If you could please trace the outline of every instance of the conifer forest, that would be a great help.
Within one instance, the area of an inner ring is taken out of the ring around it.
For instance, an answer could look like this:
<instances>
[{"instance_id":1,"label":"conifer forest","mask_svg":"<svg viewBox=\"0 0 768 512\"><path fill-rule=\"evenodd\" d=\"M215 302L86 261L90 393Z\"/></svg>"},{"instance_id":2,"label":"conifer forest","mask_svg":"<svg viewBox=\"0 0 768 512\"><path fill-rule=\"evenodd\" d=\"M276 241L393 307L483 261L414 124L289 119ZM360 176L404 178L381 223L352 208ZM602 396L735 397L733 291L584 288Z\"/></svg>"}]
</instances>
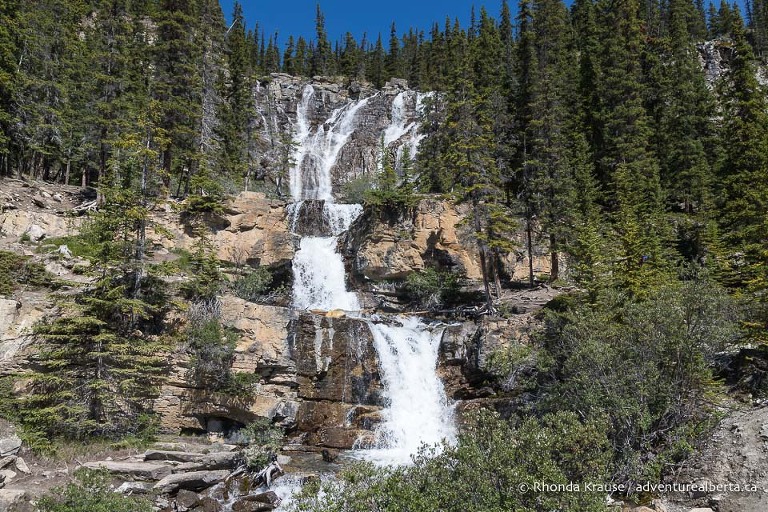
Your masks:
<instances>
[{"instance_id":1,"label":"conifer forest","mask_svg":"<svg viewBox=\"0 0 768 512\"><path fill-rule=\"evenodd\" d=\"M183 511L422 512L758 512L768 510L768 89L768 1L642 0L500 0L472 6L432 26L397 26L381 8L381 33L330 35L322 5L294 16L314 17L314 36L269 33L250 18L253 1L224 13L218 0L0 0L0 510L23 512Z\"/></svg>"}]
</instances>

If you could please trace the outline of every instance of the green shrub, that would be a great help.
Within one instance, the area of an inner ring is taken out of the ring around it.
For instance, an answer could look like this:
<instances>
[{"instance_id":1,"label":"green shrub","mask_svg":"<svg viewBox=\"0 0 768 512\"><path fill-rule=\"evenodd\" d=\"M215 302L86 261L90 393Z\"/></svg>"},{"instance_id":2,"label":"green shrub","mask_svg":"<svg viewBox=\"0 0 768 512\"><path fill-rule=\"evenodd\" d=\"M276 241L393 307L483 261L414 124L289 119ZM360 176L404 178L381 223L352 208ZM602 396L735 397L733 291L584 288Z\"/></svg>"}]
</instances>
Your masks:
<instances>
[{"instance_id":1,"label":"green shrub","mask_svg":"<svg viewBox=\"0 0 768 512\"><path fill-rule=\"evenodd\" d=\"M453 301L461 289L463 278L454 272L438 270L430 267L418 272L414 272L408 275L405 287L406 291L411 299L419 305L417 306L434 309L445 306Z\"/></svg>"},{"instance_id":2,"label":"green shrub","mask_svg":"<svg viewBox=\"0 0 768 512\"><path fill-rule=\"evenodd\" d=\"M254 270L249 267L245 270L243 275L239 276L231 283L230 287L233 293L240 298L251 302L255 302L261 298L269 289L273 279L272 274L267 267L259 267Z\"/></svg>"},{"instance_id":3,"label":"green shrub","mask_svg":"<svg viewBox=\"0 0 768 512\"><path fill-rule=\"evenodd\" d=\"M248 446L244 451L245 460L248 467L255 470L259 470L268 464L270 456L278 451L282 446L284 435L282 429L276 426L269 420L265 418L260 418L240 430L240 441L248 444Z\"/></svg>"},{"instance_id":4,"label":"green shrub","mask_svg":"<svg viewBox=\"0 0 768 512\"><path fill-rule=\"evenodd\" d=\"M560 413L546 416L540 420L531 418L514 427L491 412L483 411L471 420L454 447L445 447L442 453L436 455L429 450L423 450L410 467L378 468L370 464L357 464L343 471L338 479L306 487L298 497L298 510L309 512L342 512L364 510L388 511L415 510L453 512L472 510L495 511L543 511L560 510L594 512L605 510L605 493L597 491L573 491L554 489L536 490L536 483L565 486L570 482L581 483L604 482L609 470L610 447L604 431L604 424L598 421L580 422L574 413Z\"/></svg>"},{"instance_id":5,"label":"green shrub","mask_svg":"<svg viewBox=\"0 0 768 512\"><path fill-rule=\"evenodd\" d=\"M111 475L106 470L93 470L83 468L75 472L75 481L66 486L54 489L50 494L40 499L37 505L38 512L152 512L154 508L151 502L145 498L124 496L113 491L110 486L111 482Z\"/></svg>"},{"instance_id":6,"label":"green shrub","mask_svg":"<svg viewBox=\"0 0 768 512\"><path fill-rule=\"evenodd\" d=\"M35 287L56 287L57 281L51 273L47 271L42 263L31 261L29 257L6 251L0 251L0 295L10 295L21 285L25 285Z\"/></svg>"},{"instance_id":7,"label":"green shrub","mask_svg":"<svg viewBox=\"0 0 768 512\"><path fill-rule=\"evenodd\" d=\"M548 311L544 342L552 360L558 362L549 373L557 378L543 387L540 408L548 411L569 410L589 418L600 417L612 418L609 433L616 457L616 478L622 482L656 480L660 477L661 460L678 462L701 432L692 426L708 424L712 411L706 404L713 402L711 395L717 390L710 367L714 354L739 339L737 310L727 294L715 284L705 279L692 279L684 282L670 284L640 299L630 299L616 292L605 292L598 303L572 305L563 312Z\"/></svg>"},{"instance_id":8,"label":"green shrub","mask_svg":"<svg viewBox=\"0 0 768 512\"><path fill-rule=\"evenodd\" d=\"M362 175L352 179L342 185L341 198L344 203L361 204L365 202L366 194L374 188L373 180L371 176L367 174Z\"/></svg>"},{"instance_id":9,"label":"green shrub","mask_svg":"<svg viewBox=\"0 0 768 512\"><path fill-rule=\"evenodd\" d=\"M195 383L213 390L222 390L231 385L232 379L231 365L233 360L237 337L234 332L223 327L217 315L206 312L191 314L186 331L187 345L192 354L192 376ZM212 306L204 304L195 304L192 308L205 309Z\"/></svg>"}]
</instances>

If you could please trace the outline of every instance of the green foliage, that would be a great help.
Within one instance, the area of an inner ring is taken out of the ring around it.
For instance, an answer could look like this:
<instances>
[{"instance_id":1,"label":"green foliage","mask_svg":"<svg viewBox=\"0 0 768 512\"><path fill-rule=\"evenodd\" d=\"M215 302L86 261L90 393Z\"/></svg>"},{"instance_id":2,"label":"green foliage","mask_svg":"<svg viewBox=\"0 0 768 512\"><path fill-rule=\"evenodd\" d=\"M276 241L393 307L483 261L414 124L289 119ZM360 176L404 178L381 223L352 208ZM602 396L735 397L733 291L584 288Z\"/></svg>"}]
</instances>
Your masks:
<instances>
[{"instance_id":1,"label":"green foliage","mask_svg":"<svg viewBox=\"0 0 768 512\"><path fill-rule=\"evenodd\" d=\"M37 504L39 512L150 512L154 509L151 501L141 497L127 497L115 492L111 486L111 475L105 470L94 470L82 468L75 472L75 481L66 486L55 489L49 494L40 499Z\"/></svg>"},{"instance_id":2,"label":"green foliage","mask_svg":"<svg viewBox=\"0 0 768 512\"><path fill-rule=\"evenodd\" d=\"M421 271L409 273L407 278L405 288L410 297L421 307L433 309L442 307L454 301L461 288L463 280L461 276L455 272L429 267Z\"/></svg>"},{"instance_id":3,"label":"green foliage","mask_svg":"<svg viewBox=\"0 0 768 512\"><path fill-rule=\"evenodd\" d=\"M267 267L259 267L254 269L250 267L246 267L243 274L237 276L230 286L233 293L240 298L252 302L256 302L269 290L273 280L272 274Z\"/></svg>"},{"instance_id":4,"label":"green foliage","mask_svg":"<svg viewBox=\"0 0 768 512\"><path fill-rule=\"evenodd\" d=\"M191 301L213 301L223 288L225 281L224 276L220 269L220 262L216 256L210 241L205 234L200 234L195 244L195 252L188 258L188 264L191 271L191 278L181 285L181 291L186 298Z\"/></svg>"},{"instance_id":5,"label":"green foliage","mask_svg":"<svg viewBox=\"0 0 768 512\"><path fill-rule=\"evenodd\" d=\"M0 295L10 295L22 285L34 287L55 287L57 283L53 275L47 271L42 263L32 261L29 257L20 255L7 251L0 251Z\"/></svg>"},{"instance_id":6,"label":"green foliage","mask_svg":"<svg viewBox=\"0 0 768 512\"><path fill-rule=\"evenodd\" d=\"M354 204L361 204L365 202L368 194L373 190L374 182L370 175L364 174L345 182L342 187L341 196L344 202Z\"/></svg>"},{"instance_id":7,"label":"green foliage","mask_svg":"<svg viewBox=\"0 0 768 512\"><path fill-rule=\"evenodd\" d=\"M403 177L399 177L395 169L392 157L383 145L382 139L382 169L376 178L375 185L363 193L364 204L377 208L385 208L397 210L414 206L418 200L415 195L406 169ZM410 157L405 151L403 158L410 166Z\"/></svg>"},{"instance_id":8,"label":"green foliage","mask_svg":"<svg viewBox=\"0 0 768 512\"><path fill-rule=\"evenodd\" d=\"M220 214L223 210L224 189L220 182L214 179L206 171L201 171L192 177L189 184L190 192L183 204L183 212L193 218L206 213Z\"/></svg>"},{"instance_id":9,"label":"green foliage","mask_svg":"<svg viewBox=\"0 0 768 512\"><path fill-rule=\"evenodd\" d=\"M242 429L238 433L241 441L248 445L244 452L247 465L253 470L260 470L269 463L270 456L278 452L283 445L284 435L282 429L274 425L269 419L263 418L259 418Z\"/></svg>"},{"instance_id":10,"label":"green foliage","mask_svg":"<svg viewBox=\"0 0 768 512\"><path fill-rule=\"evenodd\" d=\"M620 293L605 291L596 304L583 303L569 308L565 313L548 312L544 340L547 351L556 364L547 371L557 379L543 388L543 409L552 411L569 410L589 418L611 418L609 434L616 459L616 477L623 482L654 480L659 479L657 458L679 451L680 444L694 442L688 435L695 431L695 426L707 419L711 411L702 405L714 389L709 365L715 353L736 342L739 338L737 308L725 292L709 280L691 274L684 281L667 285L643 299L630 299Z\"/></svg>"},{"instance_id":11,"label":"green foliage","mask_svg":"<svg viewBox=\"0 0 768 512\"><path fill-rule=\"evenodd\" d=\"M460 436L457 446L444 448L438 456L426 450L416 457L413 467L377 468L368 464L360 464L342 472L338 480L322 484L322 492L318 493L318 485L306 487L298 498L297 510L309 512L344 512L374 510L379 512L407 510L438 510L447 512L473 510L500 512L512 510L537 512L559 510L604 511L605 493L560 491L554 488L542 490L534 488L536 481L564 486L571 482L601 482L608 474L608 443L601 422L581 423L573 413L560 413L546 416L540 420L531 418L514 427L488 411L481 411Z\"/></svg>"},{"instance_id":12,"label":"green foliage","mask_svg":"<svg viewBox=\"0 0 768 512\"><path fill-rule=\"evenodd\" d=\"M221 325L217 312L218 304L214 303L199 302L191 305L188 314L188 324L185 332L186 344L192 355L191 367L192 377L196 384L214 390L223 390L232 383L232 373L231 368L237 339L235 334Z\"/></svg>"}]
</instances>

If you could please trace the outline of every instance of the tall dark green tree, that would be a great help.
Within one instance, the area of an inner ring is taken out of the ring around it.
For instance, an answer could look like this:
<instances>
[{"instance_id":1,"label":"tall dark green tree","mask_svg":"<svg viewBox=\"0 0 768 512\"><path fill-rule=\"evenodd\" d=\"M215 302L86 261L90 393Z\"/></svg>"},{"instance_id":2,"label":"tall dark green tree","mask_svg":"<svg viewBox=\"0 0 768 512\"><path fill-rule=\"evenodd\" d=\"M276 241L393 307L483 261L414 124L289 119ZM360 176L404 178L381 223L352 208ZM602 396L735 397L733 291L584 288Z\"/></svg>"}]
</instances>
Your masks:
<instances>
[{"instance_id":1,"label":"tall dark green tree","mask_svg":"<svg viewBox=\"0 0 768 512\"><path fill-rule=\"evenodd\" d=\"M639 56L643 51L643 38L636 0L602 1L597 2L596 19L600 37L600 81L596 84L601 99L600 124L602 143L598 148L599 176L608 193L606 206L612 211L620 248L616 258L615 274L618 281L631 290L638 291L649 284L668 263L663 250L664 243L668 238L667 228L663 220L663 199L659 176L659 165L651 147L652 132L649 118L644 105L643 75Z\"/></svg>"},{"instance_id":2,"label":"tall dark green tree","mask_svg":"<svg viewBox=\"0 0 768 512\"><path fill-rule=\"evenodd\" d=\"M734 52L730 71L725 80L723 89L724 113L723 140L725 155L719 178L722 193L720 221L727 244L733 249L731 256L733 273L729 279L732 284L745 286L755 292L763 307L755 321L754 333L764 342L768 318L765 292L768 287L768 251L765 244L768 239L768 218L765 214L768 204L768 108L765 92L757 80L753 54L744 32L743 23L737 11L733 24Z\"/></svg>"},{"instance_id":3,"label":"tall dark green tree","mask_svg":"<svg viewBox=\"0 0 768 512\"><path fill-rule=\"evenodd\" d=\"M197 143L202 114L202 53L204 46L199 38L193 36L202 32L200 10L196 1L162 0L159 6L157 21L157 40L154 46L156 73L153 90L153 95L158 101L163 113L162 126L171 141L162 151L164 174L163 179L166 193L170 192L171 177L175 177L179 183L188 180L188 176L195 173L199 164L199 147Z\"/></svg>"}]
</instances>

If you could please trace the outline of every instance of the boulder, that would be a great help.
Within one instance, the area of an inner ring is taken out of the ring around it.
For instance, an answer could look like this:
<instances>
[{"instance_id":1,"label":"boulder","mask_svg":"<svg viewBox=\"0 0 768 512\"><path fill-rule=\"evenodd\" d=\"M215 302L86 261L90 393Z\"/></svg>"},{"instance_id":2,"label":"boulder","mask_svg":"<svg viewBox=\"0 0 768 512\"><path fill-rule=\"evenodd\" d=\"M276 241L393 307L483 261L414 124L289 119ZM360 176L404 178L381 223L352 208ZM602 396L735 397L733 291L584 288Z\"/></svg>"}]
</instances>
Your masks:
<instances>
[{"instance_id":1,"label":"boulder","mask_svg":"<svg viewBox=\"0 0 768 512\"><path fill-rule=\"evenodd\" d=\"M217 470L215 471L198 471L186 473L179 473L166 476L154 485L154 490L163 494L173 494L182 489L193 491L200 491L210 487L222 481L228 477L230 472L226 470Z\"/></svg>"},{"instance_id":2,"label":"boulder","mask_svg":"<svg viewBox=\"0 0 768 512\"><path fill-rule=\"evenodd\" d=\"M26 498L26 491L22 490L8 489L0 489L0 510L5 511L11 510L11 507L22 504Z\"/></svg>"},{"instance_id":3,"label":"boulder","mask_svg":"<svg viewBox=\"0 0 768 512\"><path fill-rule=\"evenodd\" d=\"M176 471L189 471L191 466L200 469L230 469L235 467L238 463L241 457L239 453L235 452L218 452L205 454L201 453L172 451L152 450L148 450L144 456L144 461L166 461L183 462L176 469Z\"/></svg>"},{"instance_id":4,"label":"boulder","mask_svg":"<svg viewBox=\"0 0 768 512\"><path fill-rule=\"evenodd\" d=\"M282 500L272 491L259 494L246 496L238 499L234 504L233 502L232 511L235 512L264 512L273 510L279 506Z\"/></svg>"},{"instance_id":5,"label":"boulder","mask_svg":"<svg viewBox=\"0 0 768 512\"><path fill-rule=\"evenodd\" d=\"M200 504L200 496L194 492L184 489L180 489L176 497L176 504L179 511L186 511L193 508L199 504Z\"/></svg>"},{"instance_id":6,"label":"boulder","mask_svg":"<svg viewBox=\"0 0 768 512\"><path fill-rule=\"evenodd\" d=\"M14 463L17 457L15 455L11 455L9 456L3 457L0 461L0 469L3 469L13 463Z\"/></svg>"},{"instance_id":7,"label":"boulder","mask_svg":"<svg viewBox=\"0 0 768 512\"><path fill-rule=\"evenodd\" d=\"M15 466L18 471L24 474L30 474L31 472L28 466L22 457L18 457L15 462Z\"/></svg>"},{"instance_id":8,"label":"boulder","mask_svg":"<svg viewBox=\"0 0 768 512\"><path fill-rule=\"evenodd\" d=\"M14 435L0 440L0 457L4 457L12 455L16 455L22 446L22 442L20 438Z\"/></svg>"},{"instance_id":9,"label":"boulder","mask_svg":"<svg viewBox=\"0 0 768 512\"><path fill-rule=\"evenodd\" d=\"M159 480L171 474L172 467L168 465L145 462L97 461L99 462L87 462L82 466L92 469L105 469L112 474L133 480Z\"/></svg>"},{"instance_id":10,"label":"boulder","mask_svg":"<svg viewBox=\"0 0 768 512\"><path fill-rule=\"evenodd\" d=\"M197 506L190 512L223 512L223 507L221 503L215 499L211 497L203 497Z\"/></svg>"},{"instance_id":11,"label":"boulder","mask_svg":"<svg viewBox=\"0 0 768 512\"><path fill-rule=\"evenodd\" d=\"M151 492L152 484L140 482L125 482L115 489L115 492L124 494L128 495L139 494L147 494Z\"/></svg>"},{"instance_id":12,"label":"boulder","mask_svg":"<svg viewBox=\"0 0 768 512\"><path fill-rule=\"evenodd\" d=\"M28 238L31 242L37 242L41 240L46 237L46 232L40 226L36 224L32 224L24 233Z\"/></svg>"}]
</instances>

